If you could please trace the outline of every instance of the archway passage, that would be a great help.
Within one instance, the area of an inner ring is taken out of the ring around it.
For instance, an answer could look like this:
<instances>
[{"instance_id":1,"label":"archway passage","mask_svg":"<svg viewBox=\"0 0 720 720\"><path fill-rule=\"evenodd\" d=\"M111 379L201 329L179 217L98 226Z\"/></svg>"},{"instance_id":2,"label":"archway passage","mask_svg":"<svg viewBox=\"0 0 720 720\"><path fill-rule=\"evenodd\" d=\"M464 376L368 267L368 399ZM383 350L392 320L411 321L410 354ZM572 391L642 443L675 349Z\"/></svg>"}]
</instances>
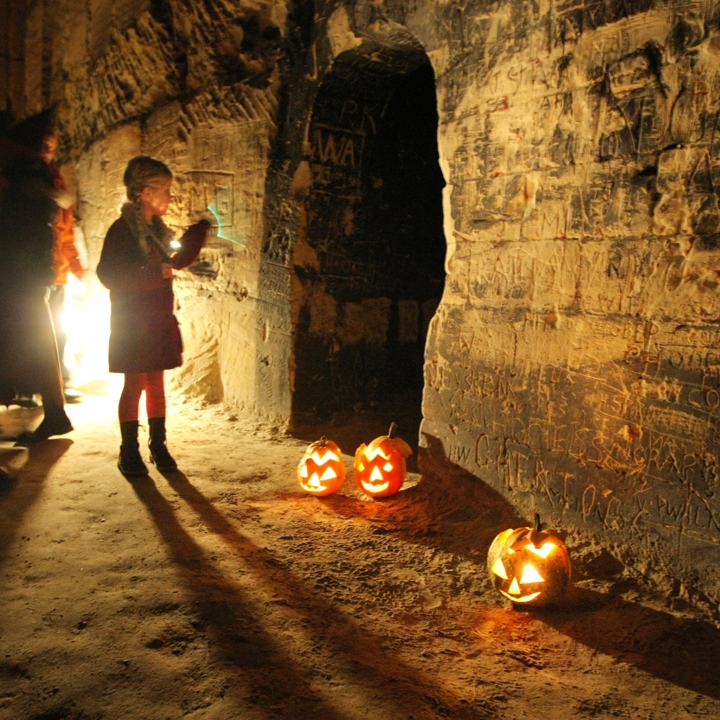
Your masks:
<instances>
[{"instance_id":1,"label":"archway passage","mask_svg":"<svg viewBox=\"0 0 720 720\"><path fill-rule=\"evenodd\" d=\"M340 54L318 91L310 128L310 168L313 180L304 207L304 224L294 267L299 289L299 315L294 342L295 372L293 413L295 425L364 411L399 421L407 435L417 434L422 394L424 350L429 321L437 308L443 289L445 245L442 214L442 189L445 183L438 163L436 90L433 69L422 47L403 29L397 29L381 40L367 39L357 49Z\"/></svg>"}]
</instances>

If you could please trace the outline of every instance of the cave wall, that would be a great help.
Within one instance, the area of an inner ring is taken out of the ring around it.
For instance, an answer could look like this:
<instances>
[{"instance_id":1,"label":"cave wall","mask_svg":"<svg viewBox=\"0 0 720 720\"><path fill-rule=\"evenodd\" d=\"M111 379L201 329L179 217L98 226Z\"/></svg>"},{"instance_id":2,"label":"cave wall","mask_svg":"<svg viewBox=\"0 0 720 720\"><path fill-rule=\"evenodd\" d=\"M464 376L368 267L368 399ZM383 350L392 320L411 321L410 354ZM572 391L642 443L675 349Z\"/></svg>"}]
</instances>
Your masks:
<instances>
[{"instance_id":1,"label":"cave wall","mask_svg":"<svg viewBox=\"0 0 720 720\"><path fill-rule=\"evenodd\" d=\"M66 170L78 188L79 208L93 258L122 197L118 181L126 160L139 150L158 154L176 169L181 205L172 221L181 226L198 215L205 200L215 199L219 231L194 269L178 277L179 314L187 344L186 365L173 378L189 392L287 424L298 380L294 345L310 292L295 270L316 262L303 237L303 201L312 187L310 122L318 90L334 59L362 44L368 34L399 23L413 34L430 58L437 86L440 159L443 167L447 282L426 347L422 437L428 467L452 461L499 491L524 514L539 511L546 523L611 546L669 593L715 610L720 596L720 518L717 421L720 410L718 145L720 32L717 3L646 0L553 0L458 3L429 2L252 4L235 2L65 0L37 3L1 0L0 15L27 31L22 40L0 33L3 103L21 116L62 99Z\"/></svg>"},{"instance_id":2,"label":"cave wall","mask_svg":"<svg viewBox=\"0 0 720 720\"><path fill-rule=\"evenodd\" d=\"M441 455L492 485L528 516L537 510L548 523L631 551L633 569L652 578L677 597L694 600L716 612L720 591L720 492L718 470L720 393L718 235L720 17L717 3L641 2L531 2L477 3L462 10L451 4L424 4L406 20L426 47L436 68L440 114L440 147L448 185L445 195L448 279L442 305L432 324L427 352L422 438L433 456Z\"/></svg>"},{"instance_id":3,"label":"cave wall","mask_svg":"<svg viewBox=\"0 0 720 720\"><path fill-rule=\"evenodd\" d=\"M242 3L229 0L212 3L88 0L31 3L6 0L0 11L18 26L10 39L0 38L1 47L13 50L2 68L4 106L19 118L54 104L59 111L62 171L78 197L76 205L88 247L90 270L96 267L105 234L124 201L122 175L128 160L139 152L154 155L166 162L175 173L174 191L178 199L165 220L178 232L201 217L213 220L214 232L199 261L176 277L177 310L185 342L185 364L169 375L170 383L187 394L253 414L271 423L286 424L290 405L287 372L289 360L289 279L286 265L262 252L267 242L265 186L273 163L271 146L278 133L281 72L278 66L287 12L284 3ZM91 303L107 306L107 293L90 273L88 294ZM24 36L23 51L14 49Z\"/></svg>"}]
</instances>

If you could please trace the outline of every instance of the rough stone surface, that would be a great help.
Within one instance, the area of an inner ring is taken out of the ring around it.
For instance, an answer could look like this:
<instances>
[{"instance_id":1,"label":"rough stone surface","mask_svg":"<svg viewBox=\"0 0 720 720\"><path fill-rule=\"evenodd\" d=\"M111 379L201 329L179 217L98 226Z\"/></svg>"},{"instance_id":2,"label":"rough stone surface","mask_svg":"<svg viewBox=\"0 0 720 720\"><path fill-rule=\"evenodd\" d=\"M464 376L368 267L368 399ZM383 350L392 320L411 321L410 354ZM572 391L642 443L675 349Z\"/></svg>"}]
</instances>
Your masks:
<instances>
[{"instance_id":1,"label":"rough stone surface","mask_svg":"<svg viewBox=\"0 0 720 720\"><path fill-rule=\"evenodd\" d=\"M443 302L432 326L427 354L422 436L431 453L443 455L497 488L526 514L537 510L552 525L589 531L604 540L633 546L639 571L664 584L669 592L694 598L714 613L720 593L720 511L717 468L719 395L717 244L718 17L715 3L585 3L500 3L473 14L440 4L423 8L408 23L424 43L436 68L440 114L440 146L447 178L446 221L449 272Z\"/></svg>"}]
</instances>

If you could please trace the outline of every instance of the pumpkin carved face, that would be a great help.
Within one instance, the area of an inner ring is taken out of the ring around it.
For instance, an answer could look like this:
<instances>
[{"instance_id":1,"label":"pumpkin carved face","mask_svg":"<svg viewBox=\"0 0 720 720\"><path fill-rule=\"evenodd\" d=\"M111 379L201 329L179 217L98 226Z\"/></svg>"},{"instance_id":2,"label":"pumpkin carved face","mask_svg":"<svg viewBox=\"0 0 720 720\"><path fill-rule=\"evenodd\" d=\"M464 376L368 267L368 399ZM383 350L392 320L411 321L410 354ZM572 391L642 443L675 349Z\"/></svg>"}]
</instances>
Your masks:
<instances>
[{"instance_id":1,"label":"pumpkin carved face","mask_svg":"<svg viewBox=\"0 0 720 720\"><path fill-rule=\"evenodd\" d=\"M487 565L490 576L497 591L515 604L526 605L538 605L549 604L558 600L565 594L570 578L571 566L565 545L560 538L549 532L544 532L530 528L507 529L495 538L488 553Z\"/></svg>"},{"instance_id":2,"label":"pumpkin carved face","mask_svg":"<svg viewBox=\"0 0 720 720\"><path fill-rule=\"evenodd\" d=\"M298 479L301 486L308 493L317 496L325 496L335 492L342 486L346 473L340 448L333 442L324 437L308 446L298 466Z\"/></svg>"},{"instance_id":3,"label":"pumpkin carved face","mask_svg":"<svg viewBox=\"0 0 720 720\"><path fill-rule=\"evenodd\" d=\"M390 497L399 491L404 481L406 473L406 457L412 454L412 450L405 441L394 435L396 424L392 423L388 435L378 437L368 445L362 444L356 451L354 463L355 478L359 488L368 495L374 498Z\"/></svg>"}]
</instances>

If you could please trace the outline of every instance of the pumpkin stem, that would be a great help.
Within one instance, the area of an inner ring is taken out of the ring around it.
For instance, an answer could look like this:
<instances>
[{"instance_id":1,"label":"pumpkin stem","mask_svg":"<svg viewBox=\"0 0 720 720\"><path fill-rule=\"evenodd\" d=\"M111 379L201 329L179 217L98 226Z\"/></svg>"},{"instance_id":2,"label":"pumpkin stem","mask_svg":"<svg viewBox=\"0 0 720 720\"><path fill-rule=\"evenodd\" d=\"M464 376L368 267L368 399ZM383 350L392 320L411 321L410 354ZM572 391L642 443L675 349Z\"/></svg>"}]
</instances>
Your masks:
<instances>
[{"instance_id":1,"label":"pumpkin stem","mask_svg":"<svg viewBox=\"0 0 720 720\"><path fill-rule=\"evenodd\" d=\"M322 447L326 445L327 443L327 437L323 435L320 440L320 446Z\"/></svg>"},{"instance_id":2,"label":"pumpkin stem","mask_svg":"<svg viewBox=\"0 0 720 720\"><path fill-rule=\"evenodd\" d=\"M542 530L542 526L540 516L538 512L534 512L534 528L537 532Z\"/></svg>"},{"instance_id":3,"label":"pumpkin stem","mask_svg":"<svg viewBox=\"0 0 720 720\"><path fill-rule=\"evenodd\" d=\"M397 424L395 422L391 422L391 424L388 433L388 437L392 439L395 437L395 432L397 428Z\"/></svg>"}]
</instances>

